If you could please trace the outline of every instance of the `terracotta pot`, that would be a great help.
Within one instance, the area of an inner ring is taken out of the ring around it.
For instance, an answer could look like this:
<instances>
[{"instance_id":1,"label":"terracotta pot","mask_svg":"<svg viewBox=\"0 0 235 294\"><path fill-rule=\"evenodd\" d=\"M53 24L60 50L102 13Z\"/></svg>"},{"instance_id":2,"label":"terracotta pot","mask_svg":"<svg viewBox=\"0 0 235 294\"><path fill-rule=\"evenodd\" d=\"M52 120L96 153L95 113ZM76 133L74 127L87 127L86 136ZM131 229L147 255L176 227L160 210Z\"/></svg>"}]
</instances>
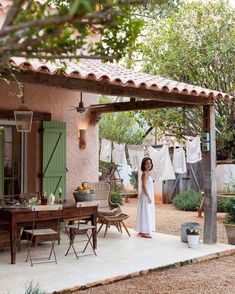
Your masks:
<instances>
[{"instance_id":1,"label":"terracotta pot","mask_svg":"<svg viewBox=\"0 0 235 294\"><path fill-rule=\"evenodd\" d=\"M232 245L235 245L235 224L224 224L225 226L226 231L227 235L228 243Z\"/></svg>"}]
</instances>

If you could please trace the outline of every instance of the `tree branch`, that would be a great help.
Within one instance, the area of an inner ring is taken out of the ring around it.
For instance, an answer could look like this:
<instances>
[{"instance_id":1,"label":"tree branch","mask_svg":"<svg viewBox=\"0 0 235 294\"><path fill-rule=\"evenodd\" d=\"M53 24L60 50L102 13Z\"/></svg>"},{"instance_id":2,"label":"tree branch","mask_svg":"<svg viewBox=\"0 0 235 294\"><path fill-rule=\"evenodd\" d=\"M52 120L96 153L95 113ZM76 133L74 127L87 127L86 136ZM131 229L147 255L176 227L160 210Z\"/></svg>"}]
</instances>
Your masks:
<instances>
[{"instance_id":1,"label":"tree branch","mask_svg":"<svg viewBox=\"0 0 235 294\"><path fill-rule=\"evenodd\" d=\"M22 7L26 0L14 0L12 5L7 14L6 17L2 26L2 29L6 27L11 25L17 15L22 8Z\"/></svg>"}]
</instances>

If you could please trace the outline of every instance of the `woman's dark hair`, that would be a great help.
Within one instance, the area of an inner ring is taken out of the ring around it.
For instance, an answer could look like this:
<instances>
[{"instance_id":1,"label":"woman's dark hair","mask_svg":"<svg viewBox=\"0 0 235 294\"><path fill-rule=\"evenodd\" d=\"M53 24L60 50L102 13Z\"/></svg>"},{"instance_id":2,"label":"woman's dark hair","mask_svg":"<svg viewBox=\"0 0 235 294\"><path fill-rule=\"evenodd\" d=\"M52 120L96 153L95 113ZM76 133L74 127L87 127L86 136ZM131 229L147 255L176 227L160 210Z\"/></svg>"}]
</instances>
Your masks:
<instances>
[{"instance_id":1,"label":"woman's dark hair","mask_svg":"<svg viewBox=\"0 0 235 294\"><path fill-rule=\"evenodd\" d=\"M146 157L144 158L143 159L141 165L141 171L145 171L145 163L149 160L151 162L151 166L150 170L154 169L153 168L153 163L151 158L147 157Z\"/></svg>"}]
</instances>

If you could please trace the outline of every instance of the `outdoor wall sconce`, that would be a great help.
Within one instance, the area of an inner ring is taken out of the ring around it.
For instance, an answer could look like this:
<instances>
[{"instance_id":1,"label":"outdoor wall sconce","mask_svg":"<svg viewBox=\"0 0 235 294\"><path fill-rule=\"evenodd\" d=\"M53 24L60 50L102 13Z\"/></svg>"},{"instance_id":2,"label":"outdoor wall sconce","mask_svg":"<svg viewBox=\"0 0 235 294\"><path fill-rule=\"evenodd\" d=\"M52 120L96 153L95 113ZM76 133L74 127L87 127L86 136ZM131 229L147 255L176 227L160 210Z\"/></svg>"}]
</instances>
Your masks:
<instances>
[{"instance_id":1,"label":"outdoor wall sconce","mask_svg":"<svg viewBox=\"0 0 235 294\"><path fill-rule=\"evenodd\" d=\"M25 106L24 95L24 90L23 85L20 86L21 94L21 98L20 96L21 101L21 105L19 108L19 109L14 111L14 116L16 124L16 128L18 132L30 132L31 130L33 115L33 111L31 111Z\"/></svg>"},{"instance_id":2,"label":"outdoor wall sconce","mask_svg":"<svg viewBox=\"0 0 235 294\"><path fill-rule=\"evenodd\" d=\"M78 137L79 135L79 148L81 149L85 149L86 147L86 129L80 129L79 132Z\"/></svg>"}]
</instances>

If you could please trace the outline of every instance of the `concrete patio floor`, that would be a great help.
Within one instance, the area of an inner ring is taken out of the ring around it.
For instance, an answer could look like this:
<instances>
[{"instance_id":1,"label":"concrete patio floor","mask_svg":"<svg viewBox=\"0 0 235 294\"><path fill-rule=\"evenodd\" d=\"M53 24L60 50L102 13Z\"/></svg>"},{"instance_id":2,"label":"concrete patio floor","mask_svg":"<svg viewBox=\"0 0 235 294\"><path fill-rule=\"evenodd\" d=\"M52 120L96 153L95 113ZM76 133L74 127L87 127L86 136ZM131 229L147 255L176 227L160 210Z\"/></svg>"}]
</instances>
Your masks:
<instances>
[{"instance_id":1,"label":"concrete patio floor","mask_svg":"<svg viewBox=\"0 0 235 294\"><path fill-rule=\"evenodd\" d=\"M225 244L207 245L200 243L199 248L195 249L188 248L187 243L180 242L180 237L158 233L154 233L152 239L147 239L138 237L136 232L130 228L131 238L125 232L121 233L117 232L116 228L109 229L105 240L102 231L99 237L98 242L97 256L93 255L82 256L77 260L74 254L64 255L68 246L68 238L63 232L61 244L56 249L58 264L53 263L49 264L37 264L31 267L29 262L25 263L26 251L26 247L23 243L21 251L17 253L17 262L14 266L10 264L10 250L5 250L0 253L0 294L24 294L27 286L31 281L34 285L39 284L40 288L47 293L55 292L60 293L64 290L73 288L78 289L82 286L86 286L95 285L101 283L106 283L110 280L118 280L127 276L140 274L144 271L165 267L184 262L188 262L212 258L217 256L230 254L235 252L235 246ZM39 256L47 254L49 247L45 242L34 249L33 254Z\"/></svg>"}]
</instances>

